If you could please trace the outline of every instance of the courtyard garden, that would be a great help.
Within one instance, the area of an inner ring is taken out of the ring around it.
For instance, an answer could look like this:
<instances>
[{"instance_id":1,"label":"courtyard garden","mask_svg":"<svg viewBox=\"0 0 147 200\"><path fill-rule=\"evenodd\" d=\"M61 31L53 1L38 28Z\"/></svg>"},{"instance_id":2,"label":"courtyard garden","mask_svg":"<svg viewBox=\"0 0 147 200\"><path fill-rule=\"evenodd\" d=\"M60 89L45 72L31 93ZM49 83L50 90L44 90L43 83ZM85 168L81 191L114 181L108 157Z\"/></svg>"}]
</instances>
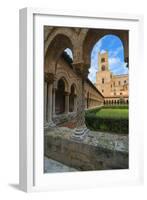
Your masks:
<instances>
[{"instance_id":1,"label":"courtyard garden","mask_svg":"<svg viewBox=\"0 0 147 200\"><path fill-rule=\"evenodd\" d=\"M86 111L85 116L85 121L87 126L90 130L97 131L108 132L122 134L128 134L129 124L129 119L128 121L129 116L128 111L128 106L126 105L122 106L106 106L99 108Z\"/></svg>"}]
</instances>

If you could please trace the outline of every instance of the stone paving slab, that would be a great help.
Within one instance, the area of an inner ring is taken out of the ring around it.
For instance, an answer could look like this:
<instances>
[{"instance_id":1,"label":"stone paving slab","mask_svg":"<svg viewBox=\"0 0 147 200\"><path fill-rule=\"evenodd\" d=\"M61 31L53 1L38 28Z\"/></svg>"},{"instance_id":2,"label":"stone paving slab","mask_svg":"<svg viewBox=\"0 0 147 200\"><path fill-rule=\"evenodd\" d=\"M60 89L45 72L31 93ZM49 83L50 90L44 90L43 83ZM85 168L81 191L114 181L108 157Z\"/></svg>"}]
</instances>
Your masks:
<instances>
[{"instance_id":1,"label":"stone paving slab","mask_svg":"<svg viewBox=\"0 0 147 200\"><path fill-rule=\"evenodd\" d=\"M77 170L61 163L61 162L56 161L52 159L50 159L46 157L44 159L45 170L44 168L45 173L53 173L57 172L55 173L60 172L72 172L77 171Z\"/></svg>"}]
</instances>

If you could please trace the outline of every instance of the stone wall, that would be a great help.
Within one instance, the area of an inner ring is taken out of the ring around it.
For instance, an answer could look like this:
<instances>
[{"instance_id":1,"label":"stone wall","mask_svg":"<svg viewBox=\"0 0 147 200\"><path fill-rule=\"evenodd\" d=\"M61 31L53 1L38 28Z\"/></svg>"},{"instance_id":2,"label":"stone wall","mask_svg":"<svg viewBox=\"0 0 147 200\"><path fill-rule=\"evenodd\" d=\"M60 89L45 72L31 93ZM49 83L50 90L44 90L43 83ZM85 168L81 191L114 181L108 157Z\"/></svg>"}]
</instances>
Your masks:
<instances>
[{"instance_id":1,"label":"stone wall","mask_svg":"<svg viewBox=\"0 0 147 200\"><path fill-rule=\"evenodd\" d=\"M45 135L45 156L51 158L69 166L75 168L79 170L95 170L118 169L128 169L128 140L127 136L114 135L107 133L102 133L90 132L86 138L82 142L72 140L71 138L72 130L67 128L55 128L57 129L48 130Z\"/></svg>"}]
</instances>

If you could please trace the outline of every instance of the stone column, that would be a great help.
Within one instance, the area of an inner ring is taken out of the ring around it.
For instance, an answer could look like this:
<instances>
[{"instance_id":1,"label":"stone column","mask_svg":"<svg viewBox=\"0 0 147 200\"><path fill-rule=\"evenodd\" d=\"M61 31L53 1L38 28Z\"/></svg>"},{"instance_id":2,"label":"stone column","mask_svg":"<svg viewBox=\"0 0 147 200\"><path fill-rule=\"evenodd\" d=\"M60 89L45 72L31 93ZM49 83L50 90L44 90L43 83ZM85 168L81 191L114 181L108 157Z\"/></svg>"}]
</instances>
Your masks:
<instances>
[{"instance_id":1,"label":"stone column","mask_svg":"<svg viewBox=\"0 0 147 200\"><path fill-rule=\"evenodd\" d=\"M77 95L74 95L74 112L77 112Z\"/></svg>"},{"instance_id":2,"label":"stone column","mask_svg":"<svg viewBox=\"0 0 147 200\"><path fill-rule=\"evenodd\" d=\"M68 114L69 112L69 93L67 91L65 94L65 114Z\"/></svg>"},{"instance_id":3,"label":"stone column","mask_svg":"<svg viewBox=\"0 0 147 200\"><path fill-rule=\"evenodd\" d=\"M88 68L82 63L78 63L80 64L73 65L75 70L77 73L79 77L79 85L77 97L77 122L76 127L72 136L73 139L78 140L83 140L86 136L89 130L87 128L85 124L85 100L84 87L84 83L87 77L88 73Z\"/></svg>"},{"instance_id":4,"label":"stone column","mask_svg":"<svg viewBox=\"0 0 147 200\"><path fill-rule=\"evenodd\" d=\"M47 126L50 127L55 127L55 125L52 120L52 114L53 98L52 96L53 88L54 75L50 73L45 73L45 79L47 83Z\"/></svg>"},{"instance_id":5,"label":"stone column","mask_svg":"<svg viewBox=\"0 0 147 200\"><path fill-rule=\"evenodd\" d=\"M53 105L52 114L53 112L53 117L57 116L56 115L55 109L56 103L56 96L57 84L56 80L57 80L56 76L54 76L53 89L52 97Z\"/></svg>"},{"instance_id":6,"label":"stone column","mask_svg":"<svg viewBox=\"0 0 147 200\"><path fill-rule=\"evenodd\" d=\"M56 88L53 88L53 95L52 93L53 97L53 101L52 99L53 103L53 108L52 113L53 111L53 116L54 118L56 114L55 109L55 100L56 92Z\"/></svg>"},{"instance_id":7,"label":"stone column","mask_svg":"<svg viewBox=\"0 0 147 200\"><path fill-rule=\"evenodd\" d=\"M47 83L45 80L44 85L44 126L47 127Z\"/></svg>"}]
</instances>

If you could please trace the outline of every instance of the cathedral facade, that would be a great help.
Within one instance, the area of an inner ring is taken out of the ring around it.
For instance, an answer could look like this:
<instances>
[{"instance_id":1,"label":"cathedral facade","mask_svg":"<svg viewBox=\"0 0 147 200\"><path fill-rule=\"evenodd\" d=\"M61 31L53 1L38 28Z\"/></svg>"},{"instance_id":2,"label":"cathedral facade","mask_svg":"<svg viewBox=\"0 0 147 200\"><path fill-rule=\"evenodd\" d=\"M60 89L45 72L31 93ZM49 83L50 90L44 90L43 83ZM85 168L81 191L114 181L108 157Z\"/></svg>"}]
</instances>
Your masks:
<instances>
[{"instance_id":1,"label":"cathedral facade","mask_svg":"<svg viewBox=\"0 0 147 200\"><path fill-rule=\"evenodd\" d=\"M129 83L128 74L119 75L115 75L110 71L109 67L108 56L108 52L104 52L106 53L99 53L98 56L98 65L99 69L97 73L96 74L96 83L95 85L104 97L104 104L128 104L128 89Z\"/></svg>"}]
</instances>

